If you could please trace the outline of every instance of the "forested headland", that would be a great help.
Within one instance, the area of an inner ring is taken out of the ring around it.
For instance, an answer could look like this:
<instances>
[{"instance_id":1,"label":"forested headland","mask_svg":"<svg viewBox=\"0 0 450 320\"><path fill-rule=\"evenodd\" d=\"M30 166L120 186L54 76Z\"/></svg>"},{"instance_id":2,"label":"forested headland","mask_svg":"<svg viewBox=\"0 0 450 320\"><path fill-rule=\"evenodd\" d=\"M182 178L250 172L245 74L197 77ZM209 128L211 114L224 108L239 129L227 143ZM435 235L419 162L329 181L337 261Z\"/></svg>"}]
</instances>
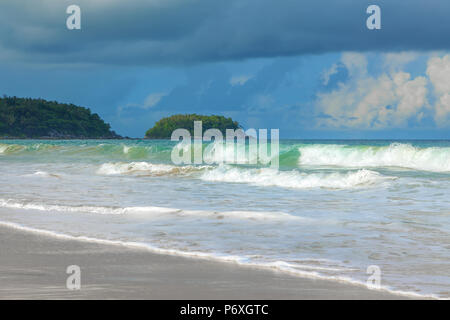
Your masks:
<instances>
[{"instance_id":1,"label":"forested headland","mask_svg":"<svg viewBox=\"0 0 450 320\"><path fill-rule=\"evenodd\" d=\"M102 120L99 115L95 113L91 113L90 109L70 104L59 103L55 101L47 101L43 99L22 98L6 96L0 97L0 137L7 138L44 138L67 139L101 139L122 138L111 130L110 125Z\"/></svg>"}]
</instances>

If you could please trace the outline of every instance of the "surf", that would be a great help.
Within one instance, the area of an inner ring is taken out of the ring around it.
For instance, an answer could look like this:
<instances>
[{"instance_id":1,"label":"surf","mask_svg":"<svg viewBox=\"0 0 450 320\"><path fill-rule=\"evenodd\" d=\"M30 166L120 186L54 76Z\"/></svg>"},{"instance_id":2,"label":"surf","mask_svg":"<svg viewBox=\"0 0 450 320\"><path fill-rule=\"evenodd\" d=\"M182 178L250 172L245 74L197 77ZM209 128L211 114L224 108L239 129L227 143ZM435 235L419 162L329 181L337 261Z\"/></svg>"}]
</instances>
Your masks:
<instances>
[{"instance_id":1,"label":"surf","mask_svg":"<svg viewBox=\"0 0 450 320\"><path fill-rule=\"evenodd\" d=\"M304 145L299 147L299 154L298 164L301 166L327 166L364 168L390 167L394 167L424 171L439 172L450 172L450 147L419 147L409 144L397 143L393 143L387 146L346 145L330 144L320 144Z\"/></svg>"},{"instance_id":2,"label":"surf","mask_svg":"<svg viewBox=\"0 0 450 320\"><path fill-rule=\"evenodd\" d=\"M313 173L306 173L295 170L285 171L281 171L269 168L244 169L227 166L219 166L218 168L204 172L201 177L202 180L208 181L234 183L246 183L254 186L267 187L277 187L299 189L325 188L330 189L348 189L362 187L367 187L394 180L397 177L384 176L377 172L365 169L343 173L339 172L325 173L321 172Z\"/></svg>"}]
</instances>

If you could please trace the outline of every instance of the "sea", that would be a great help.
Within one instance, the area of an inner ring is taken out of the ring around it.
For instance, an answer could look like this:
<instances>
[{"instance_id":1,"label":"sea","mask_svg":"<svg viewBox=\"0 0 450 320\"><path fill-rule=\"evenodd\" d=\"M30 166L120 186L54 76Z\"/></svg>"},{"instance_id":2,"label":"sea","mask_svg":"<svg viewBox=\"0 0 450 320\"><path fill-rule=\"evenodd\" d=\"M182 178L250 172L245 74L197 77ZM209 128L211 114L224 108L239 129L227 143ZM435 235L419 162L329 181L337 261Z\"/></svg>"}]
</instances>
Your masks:
<instances>
[{"instance_id":1,"label":"sea","mask_svg":"<svg viewBox=\"0 0 450 320\"><path fill-rule=\"evenodd\" d=\"M224 148L225 152L206 155L204 164L173 164L172 153L183 147L177 142L166 140L0 140L0 225L56 237L111 244L132 248L140 248L153 252L218 261L274 270L300 277L337 281L360 286L372 284L371 289L398 293L405 296L450 299L450 141L326 140L279 140L279 168L246 159L232 162L234 149ZM205 143L202 149L212 151L214 142Z\"/></svg>"}]
</instances>

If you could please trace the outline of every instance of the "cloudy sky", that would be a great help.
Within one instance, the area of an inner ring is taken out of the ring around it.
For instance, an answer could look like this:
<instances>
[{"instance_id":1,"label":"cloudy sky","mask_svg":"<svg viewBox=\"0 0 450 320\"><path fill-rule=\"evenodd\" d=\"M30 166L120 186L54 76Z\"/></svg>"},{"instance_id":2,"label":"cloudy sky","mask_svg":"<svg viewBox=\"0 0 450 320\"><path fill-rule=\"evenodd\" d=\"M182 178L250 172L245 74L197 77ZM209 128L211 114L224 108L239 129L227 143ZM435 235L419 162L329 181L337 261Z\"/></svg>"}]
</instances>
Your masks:
<instances>
[{"instance_id":1,"label":"cloudy sky","mask_svg":"<svg viewBox=\"0 0 450 320\"><path fill-rule=\"evenodd\" d=\"M161 117L178 113L220 114L230 116L248 128L279 128L283 138L450 138L450 0L339 0L69 0L1 0L0 8L0 94L42 98L86 106L109 122L119 134L139 137ZM66 25L66 9L71 3L81 7L81 30L67 30ZM381 8L381 30L367 30L367 6L375 4Z\"/></svg>"}]
</instances>

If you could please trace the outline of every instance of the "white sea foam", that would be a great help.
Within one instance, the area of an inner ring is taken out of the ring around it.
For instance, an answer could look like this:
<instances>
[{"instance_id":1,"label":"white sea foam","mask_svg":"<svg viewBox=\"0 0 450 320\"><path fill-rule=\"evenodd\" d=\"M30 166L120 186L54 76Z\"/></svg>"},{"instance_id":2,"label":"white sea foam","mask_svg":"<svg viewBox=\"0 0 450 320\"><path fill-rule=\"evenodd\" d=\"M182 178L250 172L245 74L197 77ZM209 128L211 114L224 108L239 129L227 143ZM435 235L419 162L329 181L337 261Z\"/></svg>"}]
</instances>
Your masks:
<instances>
[{"instance_id":1,"label":"white sea foam","mask_svg":"<svg viewBox=\"0 0 450 320\"><path fill-rule=\"evenodd\" d=\"M365 169L346 173L303 173L295 170L289 171L279 171L271 168L249 169L244 169L234 168L227 166L221 166L215 169L207 171L202 174L201 179L208 181L214 181L234 183L246 183L257 186L275 186L279 187L303 189L308 188L319 188L342 189L351 188L374 185L394 179L394 177L384 176L376 172Z\"/></svg>"},{"instance_id":2,"label":"white sea foam","mask_svg":"<svg viewBox=\"0 0 450 320\"><path fill-rule=\"evenodd\" d=\"M179 209L149 206L141 207L127 207L123 208L117 207L88 206L73 206L50 204L35 202L27 202L8 199L0 199L0 207L15 209L35 210L44 211L69 212L79 212L101 214L111 214L115 215L122 214L138 214L142 213L153 214L158 213L163 214L174 213L180 211Z\"/></svg>"},{"instance_id":3,"label":"white sea foam","mask_svg":"<svg viewBox=\"0 0 450 320\"><path fill-rule=\"evenodd\" d=\"M0 144L0 155L18 151L22 150L24 147L19 145L13 144Z\"/></svg>"},{"instance_id":4,"label":"white sea foam","mask_svg":"<svg viewBox=\"0 0 450 320\"><path fill-rule=\"evenodd\" d=\"M118 162L114 163L103 163L97 171L98 174L105 175L136 174L160 175L173 174L179 174L188 173L205 169L210 167L206 166L177 166L166 164L155 164L147 162L133 162L129 163L125 162Z\"/></svg>"},{"instance_id":5,"label":"white sea foam","mask_svg":"<svg viewBox=\"0 0 450 320\"><path fill-rule=\"evenodd\" d=\"M180 210L177 215L184 216L188 215L197 216L206 216L219 219L228 218L238 219L259 220L301 220L305 222L309 222L314 220L306 218L289 214L284 212L278 212L256 211L221 211L199 210Z\"/></svg>"},{"instance_id":6,"label":"white sea foam","mask_svg":"<svg viewBox=\"0 0 450 320\"><path fill-rule=\"evenodd\" d=\"M319 144L299 147L300 154L299 161L299 165L311 165L315 166L319 165L349 167L400 167L426 171L445 172L450 172L450 148L436 147L421 148L406 144L394 143L388 146L358 146Z\"/></svg>"},{"instance_id":7,"label":"white sea foam","mask_svg":"<svg viewBox=\"0 0 450 320\"><path fill-rule=\"evenodd\" d=\"M249 211L224 211L202 210L185 210L176 208L160 207L156 206L116 207L92 206L71 206L65 205L47 204L36 202L28 202L9 199L0 199L0 207L6 208L45 211L84 213L119 215L130 214L138 215L155 216L153 217L168 215L189 216L208 217L206 218L221 219L229 218L236 219L261 220L299 220L310 221L311 219L296 216L283 212Z\"/></svg>"},{"instance_id":8,"label":"white sea foam","mask_svg":"<svg viewBox=\"0 0 450 320\"><path fill-rule=\"evenodd\" d=\"M32 174L26 174L22 176L27 177L34 177L51 178L61 178L61 176L57 174L50 173L45 171L37 171Z\"/></svg>"}]
</instances>

